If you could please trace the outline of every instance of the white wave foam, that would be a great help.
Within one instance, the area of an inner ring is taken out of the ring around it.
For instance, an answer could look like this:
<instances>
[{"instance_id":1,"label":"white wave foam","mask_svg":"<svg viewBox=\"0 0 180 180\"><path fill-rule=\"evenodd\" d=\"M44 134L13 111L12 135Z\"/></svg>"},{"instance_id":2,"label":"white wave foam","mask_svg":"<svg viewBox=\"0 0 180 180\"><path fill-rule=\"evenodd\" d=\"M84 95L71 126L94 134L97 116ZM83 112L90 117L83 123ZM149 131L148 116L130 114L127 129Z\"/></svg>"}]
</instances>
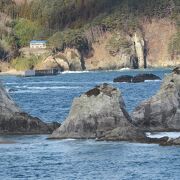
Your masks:
<instances>
[{"instance_id":1,"label":"white wave foam","mask_svg":"<svg viewBox=\"0 0 180 180\"><path fill-rule=\"evenodd\" d=\"M120 68L122 69L109 70L104 70L104 72L111 72L124 71L128 71L133 69L127 68Z\"/></svg>"},{"instance_id":2,"label":"white wave foam","mask_svg":"<svg viewBox=\"0 0 180 180\"><path fill-rule=\"evenodd\" d=\"M4 83L7 85L14 85L19 83L13 83L15 82L11 83Z\"/></svg>"},{"instance_id":3,"label":"white wave foam","mask_svg":"<svg viewBox=\"0 0 180 180\"><path fill-rule=\"evenodd\" d=\"M7 91L11 93L38 93L42 91L43 90L51 90L66 89L78 89L82 87L78 86L62 86L46 87L29 87L25 86L21 87L22 86L17 86L13 89L14 88L10 88L8 89L7 87Z\"/></svg>"},{"instance_id":4,"label":"white wave foam","mask_svg":"<svg viewBox=\"0 0 180 180\"><path fill-rule=\"evenodd\" d=\"M38 90L50 90L53 89L51 90L62 89L77 89L81 87L77 86L53 86L51 87L27 87L27 89Z\"/></svg>"},{"instance_id":5,"label":"white wave foam","mask_svg":"<svg viewBox=\"0 0 180 180\"><path fill-rule=\"evenodd\" d=\"M31 94L36 93L40 93L42 91L40 90L14 90L16 91L12 91L9 93L16 94L20 94L29 93L27 94L33 93Z\"/></svg>"},{"instance_id":6,"label":"white wave foam","mask_svg":"<svg viewBox=\"0 0 180 180\"><path fill-rule=\"evenodd\" d=\"M62 141L66 142L67 141L74 141L78 139L67 138L69 139L63 139Z\"/></svg>"},{"instance_id":7,"label":"white wave foam","mask_svg":"<svg viewBox=\"0 0 180 180\"><path fill-rule=\"evenodd\" d=\"M176 138L180 137L180 132L161 132L153 133L147 132L146 135L147 137L154 138L161 138L167 136L170 138Z\"/></svg>"},{"instance_id":8,"label":"white wave foam","mask_svg":"<svg viewBox=\"0 0 180 180\"><path fill-rule=\"evenodd\" d=\"M131 70L130 68L121 68L120 71Z\"/></svg>"},{"instance_id":9,"label":"white wave foam","mask_svg":"<svg viewBox=\"0 0 180 180\"><path fill-rule=\"evenodd\" d=\"M87 73L92 72L90 71L65 71L60 74L74 74Z\"/></svg>"},{"instance_id":10,"label":"white wave foam","mask_svg":"<svg viewBox=\"0 0 180 180\"><path fill-rule=\"evenodd\" d=\"M159 82L163 80L161 80L146 80L143 82Z\"/></svg>"},{"instance_id":11,"label":"white wave foam","mask_svg":"<svg viewBox=\"0 0 180 180\"><path fill-rule=\"evenodd\" d=\"M114 83L111 81L96 81L92 82L82 81L83 82L79 81L77 82L73 81L71 82L63 81L43 81L39 82L25 82L21 83L23 86L14 86L17 87L21 87L25 86L27 87L29 85L36 84L41 85L45 84L49 84L53 85L51 84L57 84L55 85L60 84L95 84L93 83L98 84L102 84L106 82L107 83ZM21 84L19 83L5 83L8 85L16 85Z\"/></svg>"}]
</instances>

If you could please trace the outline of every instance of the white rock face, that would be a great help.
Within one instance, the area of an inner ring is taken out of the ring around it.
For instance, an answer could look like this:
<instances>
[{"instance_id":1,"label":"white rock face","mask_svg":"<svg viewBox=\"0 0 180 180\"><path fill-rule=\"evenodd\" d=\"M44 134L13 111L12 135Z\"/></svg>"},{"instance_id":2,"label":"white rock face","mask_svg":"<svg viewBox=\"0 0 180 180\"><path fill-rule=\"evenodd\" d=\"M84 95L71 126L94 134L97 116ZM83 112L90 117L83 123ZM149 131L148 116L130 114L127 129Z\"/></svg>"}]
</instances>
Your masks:
<instances>
[{"instance_id":1,"label":"white rock face","mask_svg":"<svg viewBox=\"0 0 180 180\"><path fill-rule=\"evenodd\" d=\"M78 138L82 139L87 138L94 138L112 140L130 140L138 138L143 136L143 134L139 135L136 128L131 124L131 119L125 109L125 105L121 95L120 91L106 84L98 86L77 98L74 99L69 115L60 128L53 132L50 138L56 138L60 139L67 138ZM112 132L114 133L109 133L115 129L117 130ZM115 128L119 128L118 130Z\"/></svg>"},{"instance_id":2,"label":"white rock face","mask_svg":"<svg viewBox=\"0 0 180 180\"><path fill-rule=\"evenodd\" d=\"M142 37L141 33L136 32L133 37L132 39L133 39L135 51L138 59L139 61L139 66L140 68L144 68L145 63L144 62L144 46L145 46L143 37Z\"/></svg>"}]
</instances>

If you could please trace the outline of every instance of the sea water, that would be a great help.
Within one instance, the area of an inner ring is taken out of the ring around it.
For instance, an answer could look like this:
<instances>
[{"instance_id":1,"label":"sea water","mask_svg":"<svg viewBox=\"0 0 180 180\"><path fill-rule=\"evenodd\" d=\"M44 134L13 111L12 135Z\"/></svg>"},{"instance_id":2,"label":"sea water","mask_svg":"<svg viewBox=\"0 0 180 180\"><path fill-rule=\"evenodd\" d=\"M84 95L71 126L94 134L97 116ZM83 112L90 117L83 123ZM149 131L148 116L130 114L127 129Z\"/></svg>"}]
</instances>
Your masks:
<instances>
[{"instance_id":1,"label":"sea water","mask_svg":"<svg viewBox=\"0 0 180 180\"><path fill-rule=\"evenodd\" d=\"M51 141L46 139L48 135L34 136L1 136L0 139L16 142L15 144L10 144L0 145L0 179L66 179L70 180L79 179L138 179L179 179L180 169L180 147L162 147L158 145L150 144L145 144L122 142L99 142L92 140L72 140L74 139ZM28 77L2 76L1 79L12 97L23 110L47 122L57 121L62 123L67 116L70 109L73 98L78 96L97 85L104 83L108 83L120 89L126 104L127 110L131 113L134 108L142 101L150 97L156 93L160 87L162 81L147 81L143 83L132 84L126 83L113 83L114 78L121 75L135 75L141 73L152 73L162 78L172 70L168 69L149 69L147 70L133 70L113 71L85 72L68 72L57 76L41 77Z\"/></svg>"}]
</instances>

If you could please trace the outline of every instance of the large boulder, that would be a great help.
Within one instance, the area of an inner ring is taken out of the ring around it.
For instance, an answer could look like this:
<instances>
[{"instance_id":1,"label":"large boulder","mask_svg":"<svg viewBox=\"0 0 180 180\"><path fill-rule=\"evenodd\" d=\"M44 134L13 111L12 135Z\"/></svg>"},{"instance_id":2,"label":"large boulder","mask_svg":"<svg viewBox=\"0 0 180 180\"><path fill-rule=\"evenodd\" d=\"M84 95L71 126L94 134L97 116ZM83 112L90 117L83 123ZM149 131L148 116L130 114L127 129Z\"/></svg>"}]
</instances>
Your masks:
<instances>
[{"instance_id":1,"label":"large boulder","mask_svg":"<svg viewBox=\"0 0 180 180\"><path fill-rule=\"evenodd\" d=\"M7 93L1 83L0 86L0 134L48 134L50 133L60 125L57 123L48 124L43 122L39 119L31 116L26 113L22 112L20 108L15 104Z\"/></svg>"},{"instance_id":2,"label":"large boulder","mask_svg":"<svg viewBox=\"0 0 180 180\"><path fill-rule=\"evenodd\" d=\"M95 138L103 140L136 140L145 138L144 133L143 133L137 129L134 125L131 124L131 118L128 114L125 109L125 105L119 90L106 84L103 84L92 89L79 97L74 99L69 115L62 125L56 130L53 133L49 138L61 139L68 138L85 139L90 138L94 139Z\"/></svg>"},{"instance_id":3,"label":"large boulder","mask_svg":"<svg viewBox=\"0 0 180 180\"><path fill-rule=\"evenodd\" d=\"M137 107L135 109L132 114L133 123L139 127L149 131L180 131L180 75L177 67L171 74L166 76L159 92L151 98L143 102Z\"/></svg>"}]
</instances>

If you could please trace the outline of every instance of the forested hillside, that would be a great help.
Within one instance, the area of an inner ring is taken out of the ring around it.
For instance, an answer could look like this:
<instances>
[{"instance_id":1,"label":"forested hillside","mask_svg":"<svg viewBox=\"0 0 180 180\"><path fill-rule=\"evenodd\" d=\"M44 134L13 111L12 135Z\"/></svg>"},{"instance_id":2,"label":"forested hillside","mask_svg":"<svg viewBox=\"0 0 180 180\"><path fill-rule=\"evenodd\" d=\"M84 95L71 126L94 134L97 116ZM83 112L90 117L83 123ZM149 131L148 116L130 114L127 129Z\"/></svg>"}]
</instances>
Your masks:
<instances>
[{"instance_id":1,"label":"forested hillside","mask_svg":"<svg viewBox=\"0 0 180 180\"><path fill-rule=\"evenodd\" d=\"M100 42L100 38L106 35L105 39L109 38L104 46L109 53L110 58L119 54L123 55L127 58L128 52L132 58L132 56L138 56L135 51L139 51L133 45L134 40L132 40L136 33L144 40L143 44L143 56L148 56L148 40L146 43L146 37L144 25L150 23L155 19L156 21L163 20L170 22L175 29L171 38L168 42L168 53L172 60L179 58L180 52L180 0L111 0L40 0L0 0L0 7L1 17L0 30L1 34L0 41L0 60L9 61L13 58L19 56L18 49L28 45L30 40L35 39L43 39L48 40L50 48L55 52L62 52L68 48L73 48L78 50L82 57L81 58L87 59L93 56L95 43Z\"/></svg>"}]
</instances>

